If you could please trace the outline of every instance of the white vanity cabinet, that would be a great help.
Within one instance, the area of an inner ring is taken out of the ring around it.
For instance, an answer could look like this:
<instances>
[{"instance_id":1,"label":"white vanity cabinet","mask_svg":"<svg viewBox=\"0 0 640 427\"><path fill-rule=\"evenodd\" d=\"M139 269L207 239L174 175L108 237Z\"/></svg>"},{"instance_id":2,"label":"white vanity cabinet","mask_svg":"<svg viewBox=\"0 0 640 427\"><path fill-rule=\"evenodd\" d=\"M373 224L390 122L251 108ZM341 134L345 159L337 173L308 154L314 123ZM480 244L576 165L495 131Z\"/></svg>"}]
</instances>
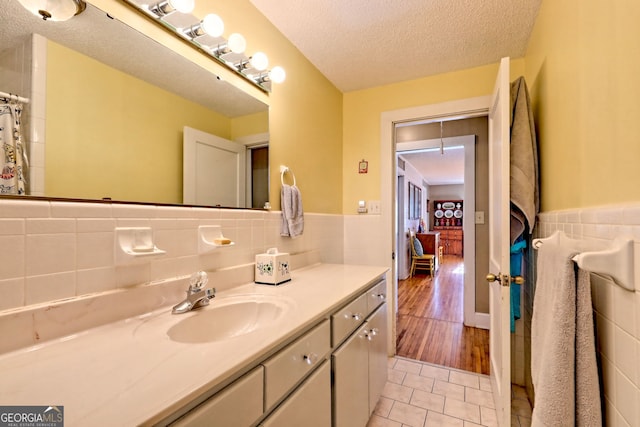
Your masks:
<instances>
[{"instance_id":1,"label":"white vanity cabinet","mask_svg":"<svg viewBox=\"0 0 640 427\"><path fill-rule=\"evenodd\" d=\"M259 366L236 381L176 421L172 426L187 427L223 427L234 426L241 427L254 425L263 414L263 401L264 397L263 390L263 367Z\"/></svg>"},{"instance_id":2,"label":"white vanity cabinet","mask_svg":"<svg viewBox=\"0 0 640 427\"><path fill-rule=\"evenodd\" d=\"M183 415L172 424L176 426L291 427L365 427L376 405L387 379L387 326L386 281L383 279L348 301L340 308L330 313L292 339L285 345L255 363L254 368L234 382Z\"/></svg>"},{"instance_id":3,"label":"white vanity cabinet","mask_svg":"<svg viewBox=\"0 0 640 427\"><path fill-rule=\"evenodd\" d=\"M266 426L293 426L306 425L316 427L331 427L331 387L330 364L327 359L331 349L330 342L330 321L325 319L266 360L262 361L259 366L177 420L172 426L189 427L201 426L214 427L247 427L255 425L266 413L273 412L260 424Z\"/></svg>"},{"instance_id":4,"label":"white vanity cabinet","mask_svg":"<svg viewBox=\"0 0 640 427\"><path fill-rule=\"evenodd\" d=\"M332 399L333 427L343 427L366 426L368 420L376 405L387 379L387 353L386 349L387 325L387 306L384 302L386 295L386 282L382 281L353 302L356 302L363 298L367 306L365 313L366 319L354 329L353 333L332 353L333 383L333 395ZM349 311L352 305L348 304L343 310ZM340 342L340 336L334 333L335 338ZM344 316L338 316L339 323Z\"/></svg>"}]
</instances>

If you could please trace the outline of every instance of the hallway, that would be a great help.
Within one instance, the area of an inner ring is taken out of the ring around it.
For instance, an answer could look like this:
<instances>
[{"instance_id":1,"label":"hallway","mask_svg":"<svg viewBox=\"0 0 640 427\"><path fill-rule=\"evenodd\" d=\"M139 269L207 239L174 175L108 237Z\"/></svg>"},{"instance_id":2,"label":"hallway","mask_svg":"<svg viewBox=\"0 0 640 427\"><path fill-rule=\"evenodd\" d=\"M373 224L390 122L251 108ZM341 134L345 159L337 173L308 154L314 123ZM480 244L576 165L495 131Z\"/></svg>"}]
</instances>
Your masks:
<instances>
[{"instance_id":1,"label":"hallway","mask_svg":"<svg viewBox=\"0 0 640 427\"><path fill-rule=\"evenodd\" d=\"M486 375L489 375L489 331L468 327L463 325L463 279L464 275L463 258L455 256L445 256L443 262L434 278L421 272L413 277L398 282L397 355L412 359Z\"/></svg>"}]
</instances>

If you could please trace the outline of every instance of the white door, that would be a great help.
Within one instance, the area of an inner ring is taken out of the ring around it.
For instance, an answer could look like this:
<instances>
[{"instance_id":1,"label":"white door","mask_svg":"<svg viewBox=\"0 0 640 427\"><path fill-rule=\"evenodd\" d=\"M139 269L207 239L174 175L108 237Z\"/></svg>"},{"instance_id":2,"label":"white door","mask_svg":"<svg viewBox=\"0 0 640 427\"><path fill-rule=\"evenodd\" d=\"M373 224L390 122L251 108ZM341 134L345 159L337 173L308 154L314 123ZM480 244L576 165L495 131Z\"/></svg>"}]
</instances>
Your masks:
<instances>
[{"instance_id":1,"label":"white door","mask_svg":"<svg viewBox=\"0 0 640 427\"><path fill-rule=\"evenodd\" d=\"M511 279L510 272L510 207L510 103L509 58L502 58L500 65L492 99L489 116L489 273L488 277L490 290L490 372L493 392L499 426L509 426L511 422L510 351L510 292L509 287ZM490 274L496 275L496 280L491 281Z\"/></svg>"},{"instance_id":2,"label":"white door","mask_svg":"<svg viewBox=\"0 0 640 427\"><path fill-rule=\"evenodd\" d=\"M183 140L183 203L210 206L245 207L246 149L244 145L227 140L211 134L188 127L184 127Z\"/></svg>"}]
</instances>

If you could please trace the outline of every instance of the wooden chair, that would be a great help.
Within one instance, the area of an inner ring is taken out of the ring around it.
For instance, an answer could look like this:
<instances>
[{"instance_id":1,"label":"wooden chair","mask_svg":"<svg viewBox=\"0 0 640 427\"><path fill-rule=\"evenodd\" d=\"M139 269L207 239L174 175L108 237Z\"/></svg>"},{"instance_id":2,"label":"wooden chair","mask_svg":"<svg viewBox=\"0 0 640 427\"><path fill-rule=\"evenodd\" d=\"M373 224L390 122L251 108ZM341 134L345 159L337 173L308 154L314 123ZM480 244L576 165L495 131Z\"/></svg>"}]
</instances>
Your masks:
<instances>
[{"instance_id":1,"label":"wooden chair","mask_svg":"<svg viewBox=\"0 0 640 427\"><path fill-rule=\"evenodd\" d=\"M410 243L412 258L412 262L410 270L410 277L413 277L415 270L420 269L428 269L432 278L435 272L435 254L425 254L421 256L416 253L414 239L416 239L415 234L410 230Z\"/></svg>"}]
</instances>

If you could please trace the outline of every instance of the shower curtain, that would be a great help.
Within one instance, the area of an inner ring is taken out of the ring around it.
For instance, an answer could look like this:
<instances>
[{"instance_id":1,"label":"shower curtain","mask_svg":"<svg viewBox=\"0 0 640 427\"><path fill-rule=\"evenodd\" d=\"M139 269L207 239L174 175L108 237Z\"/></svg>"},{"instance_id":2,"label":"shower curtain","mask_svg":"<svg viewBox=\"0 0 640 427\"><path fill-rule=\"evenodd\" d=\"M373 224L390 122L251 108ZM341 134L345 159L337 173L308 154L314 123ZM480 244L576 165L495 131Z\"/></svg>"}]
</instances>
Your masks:
<instances>
[{"instance_id":1,"label":"shower curtain","mask_svg":"<svg viewBox=\"0 0 640 427\"><path fill-rule=\"evenodd\" d=\"M2 146L0 153L0 194L25 195L25 176L27 163L26 152L25 153L20 126L20 118L22 110L22 104L16 102L0 103L0 143Z\"/></svg>"}]
</instances>

